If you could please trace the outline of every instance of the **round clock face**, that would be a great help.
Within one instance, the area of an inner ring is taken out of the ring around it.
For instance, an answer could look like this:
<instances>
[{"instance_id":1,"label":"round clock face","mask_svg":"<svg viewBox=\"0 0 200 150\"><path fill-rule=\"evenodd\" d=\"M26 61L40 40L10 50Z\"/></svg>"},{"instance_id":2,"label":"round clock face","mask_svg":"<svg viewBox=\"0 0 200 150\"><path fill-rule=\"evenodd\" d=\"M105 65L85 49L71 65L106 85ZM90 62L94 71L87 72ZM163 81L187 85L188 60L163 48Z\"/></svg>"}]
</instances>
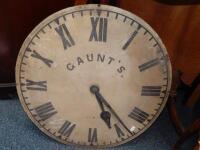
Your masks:
<instances>
[{"instance_id":1,"label":"round clock face","mask_svg":"<svg viewBox=\"0 0 200 150\"><path fill-rule=\"evenodd\" d=\"M165 105L168 96L171 83L171 65L168 58L167 52L159 37L151 27L141 19L133 14L121 9L109 6L93 4L73 7L62 10L52 15L46 19L35 28L26 39L21 48L18 58L16 68L16 75L17 89L20 100L25 111L33 122L46 134L60 142L73 145L98 148L110 147L122 144L135 138L146 130L156 119Z\"/></svg>"}]
</instances>

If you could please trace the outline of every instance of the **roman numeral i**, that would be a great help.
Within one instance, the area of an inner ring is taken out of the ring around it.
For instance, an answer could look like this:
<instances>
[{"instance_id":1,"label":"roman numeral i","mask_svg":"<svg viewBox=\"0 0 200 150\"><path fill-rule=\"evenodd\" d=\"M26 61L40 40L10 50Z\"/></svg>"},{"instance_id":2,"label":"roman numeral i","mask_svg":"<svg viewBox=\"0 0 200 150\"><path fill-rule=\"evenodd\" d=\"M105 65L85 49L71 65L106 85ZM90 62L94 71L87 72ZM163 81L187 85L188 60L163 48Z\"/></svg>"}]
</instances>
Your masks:
<instances>
[{"instance_id":1,"label":"roman numeral i","mask_svg":"<svg viewBox=\"0 0 200 150\"><path fill-rule=\"evenodd\" d=\"M94 39L94 41L105 42L107 41L107 28L108 22L107 18L97 17L91 17L91 21L92 29L89 39L89 41L93 41ZM98 34L97 31L97 27L98 29Z\"/></svg>"}]
</instances>

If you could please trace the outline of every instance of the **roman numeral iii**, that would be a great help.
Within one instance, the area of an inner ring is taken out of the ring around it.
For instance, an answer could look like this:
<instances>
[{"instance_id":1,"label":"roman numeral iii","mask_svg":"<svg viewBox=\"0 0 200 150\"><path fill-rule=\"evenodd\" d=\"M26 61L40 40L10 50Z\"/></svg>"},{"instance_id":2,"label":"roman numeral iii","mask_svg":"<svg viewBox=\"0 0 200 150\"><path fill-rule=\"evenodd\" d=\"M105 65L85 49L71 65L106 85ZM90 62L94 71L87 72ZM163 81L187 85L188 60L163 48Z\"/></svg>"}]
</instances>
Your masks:
<instances>
[{"instance_id":1,"label":"roman numeral iii","mask_svg":"<svg viewBox=\"0 0 200 150\"><path fill-rule=\"evenodd\" d=\"M41 105L35 108L35 110L37 114L41 119L43 121L47 120L48 119L57 113L57 112L53 106L51 102L47 102L47 103Z\"/></svg>"},{"instance_id":2,"label":"roman numeral iii","mask_svg":"<svg viewBox=\"0 0 200 150\"><path fill-rule=\"evenodd\" d=\"M136 107L135 107L132 111L128 116L133 119L139 122L139 123L143 123L149 116L149 114Z\"/></svg>"},{"instance_id":3,"label":"roman numeral iii","mask_svg":"<svg viewBox=\"0 0 200 150\"><path fill-rule=\"evenodd\" d=\"M75 45L75 43L70 33L65 24L61 24L63 25L59 25L59 26L55 28L55 30L58 34L62 41L64 49L66 49L70 47Z\"/></svg>"},{"instance_id":4,"label":"roman numeral iii","mask_svg":"<svg viewBox=\"0 0 200 150\"><path fill-rule=\"evenodd\" d=\"M59 130L58 133L59 133L64 136L69 137L74 129L76 125L71 123L72 122L66 121L65 122Z\"/></svg>"},{"instance_id":5,"label":"roman numeral iii","mask_svg":"<svg viewBox=\"0 0 200 150\"><path fill-rule=\"evenodd\" d=\"M93 41L94 39L94 41L105 42L107 41L107 28L108 22L107 18L97 17L91 17L91 24L92 28L91 33L89 39L89 41Z\"/></svg>"},{"instance_id":6,"label":"roman numeral iii","mask_svg":"<svg viewBox=\"0 0 200 150\"><path fill-rule=\"evenodd\" d=\"M94 128L95 129L89 128L88 137L88 142L93 143L98 141L97 136L97 130L98 129Z\"/></svg>"},{"instance_id":7,"label":"roman numeral iii","mask_svg":"<svg viewBox=\"0 0 200 150\"><path fill-rule=\"evenodd\" d=\"M27 90L34 90L43 91L47 91L47 81L34 81L27 79L26 82L26 86Z\"/></svg>"},{"instance_id":8,"label":"roman numeral iii","mask_svg":"<svg viewBox=\"0 0 200 150\"><path fill-rule=\"evenodd\" d=\"M160 96L161 90L162 87L160 86L144 86L142 87L141 96Z\"/></svg>"}]
</instances>

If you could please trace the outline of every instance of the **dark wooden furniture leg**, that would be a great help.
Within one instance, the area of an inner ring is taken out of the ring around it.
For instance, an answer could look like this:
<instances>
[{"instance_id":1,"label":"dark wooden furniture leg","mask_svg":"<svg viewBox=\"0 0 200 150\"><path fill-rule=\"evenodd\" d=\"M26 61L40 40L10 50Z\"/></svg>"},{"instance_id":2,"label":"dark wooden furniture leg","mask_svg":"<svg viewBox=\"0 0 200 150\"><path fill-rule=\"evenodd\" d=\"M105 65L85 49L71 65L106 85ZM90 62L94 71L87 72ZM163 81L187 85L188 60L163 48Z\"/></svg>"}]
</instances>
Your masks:
<instances>
[{"instance_id":1,"label":"dark wooden furniture leg","mask_svg":"<svg viewBox=\"0 0 200 150\"><path fill-rule=\"evenodd\" d=\"M176 97L176 93L177 89L179 86L181 82L181 73L177 71L173 73L173 80L172 87L168 103L170 115L173 123L174 123L176 130L180 137L174 146L174 148L172 149L176 150L180 148L181 144L182 144L191 136L199 131L200 131L200 118L197 118L192 124L187 127L184 127L180 118L177 112L176 105L175 107ZM199 99L200 97L200 93L199 82L196 86L196 90L195 89L193 93L196 95L192 96L192 91L189 98L192 102L187 102L188 105L188 103L190 104L192 103L194 106L194 100L195 102L197 102L196 98ZM195 99L195 100L192 98L194 97ZM199 91L196 91L197 89Z\"/></svg>"}]
</instances>

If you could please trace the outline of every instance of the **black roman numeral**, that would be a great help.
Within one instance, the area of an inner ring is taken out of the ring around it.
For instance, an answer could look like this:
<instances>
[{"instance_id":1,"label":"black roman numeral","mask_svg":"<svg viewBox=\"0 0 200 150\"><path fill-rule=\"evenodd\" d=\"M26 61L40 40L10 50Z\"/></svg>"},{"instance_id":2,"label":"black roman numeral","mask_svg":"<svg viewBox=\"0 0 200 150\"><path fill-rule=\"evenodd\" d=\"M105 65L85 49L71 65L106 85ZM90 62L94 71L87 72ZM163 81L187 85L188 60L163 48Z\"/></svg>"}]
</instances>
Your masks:
<instances>
[{"instance_id":1,"label":"black roman numeral","mask_svg":"<svg viewBox=\"0 0 200 150\"><path fill-rule=\"evenodd\" d=\"M140 109L136 107L135 107L132 111L128 116L133 119L139 122L139 123L143 123L149 116L150 115Z\"/></svg>"},{"instance_id":2,"label":"black roman numeral","mask_svg":"<svg viewBox=\"0 0 200 150\"><path fill-rule=\"evenodd\" d=\"M66 121L65 122L59 130L58 133L59 133L64 136L69 137L74 129L76 125L71 123L72 122Z\"/></svg>"},{"instance_id":3,"label":"black roman numeral","mask_svg":"<svg viewBox=\"0 0 200 150\"><path fill-rule=\"evenodd\" d=\"M143 86L142 89L141 96L160 96L161 90L162 87L160 86Z\"/></svg>"},{"instance_id":4,"label":"black roman numeral","mask_svg":"<svg viewBox=\"0 0 200 150\"><path fill-rule=\"evenodd\" d=\"M35 108L35 110L37 114L41 119L43 121L47 120L48 119L57 113L57 111L55 111L55 109L52 104L51 102L47 102L47 103L41 105Z\"/></svg>"},{"instance_id":5,"label":"black roman numeral","mask_svg":"<svg viewBox=\"0 0 200 150\"><path fill-rule=\"evenodd\" d=\"M26 82L26 86L27 90L34 90L43 91L47 91L47 81L34 81L27 79Z\"/></svg>"},{"instance_id":6,"label":"black roman numeral","mask_svg":"<svg viewBox=\"0 0 200 150\"><path fill-rule=\"evenodd\" d=\"M59 26L55 28L56 31L60 37L62 41L64 49L66 49L70 47L75 45L75 43L70 33L65 24L61 24L63 25L59 25Z\"/></svg>"},{"instance_id":7,"label":"black roman numeral","mask_svg":"<svg viewBox=\"0 0 200 150\"><path fill-rule=\"evenodd\" d=\"M92 29L90 36L89 41L93 41L93 40L101 42L106 42L107 40L107 26L108 22L107 18L97 17L91 17L91 21ZM97 35L97 27L99 28L98 32L99 31Z\"/></svg>"},{"instance_id":8,"label":"black roman numeral","mask_svg":"<svg viewBox=\"0 0 200 150\"><path fill-rule=\"evenodd\" d=\"M97 136L97 130L98 129L94 128L95 129L89 128L88 137L88 142L93 143L98 141Z\"/></svg>"},{"instance_id":9,"label":"black roman numeral","mask_svg":"<svg viewBox=\"0 0 200 150\"><path fill-rule=\"evenodd\" d=\"M156 65L159 64L159 59L157 58L152 60L151 60L139 66L139 68L140 72L141 72Z\"/></svg>"},{"instance_id":10,"label":"black roman numeral","mask_svg":"<svg viewBox=\"0 0 200 150\"><path fill-rule=\"evenodd\" d=\"M138 32L141 27L142 26L138 25L138 28L133 32L128 40L124 45L122 48L123 50L127 50L126 49L130 44L134 38L135 38L138 33Z\"/></svg>"},{"instance_id":11,"label":"black roman numeral","mask_svg":"<svg viewBox=\"0 0 200 150\"><path fill-rule=\"evenodd\" d=\"M118 125L116 124L114 124L115 129L119 138L124 136L125 135Z\"/></svg>"},{"instance_id":12,"label":"black roman numeral","mask_svg":"<svg viewBox=\"0 0 200 150\"><path fill-rule=\"evenodd\" d=\"M33 54L32 52L31 56L40 60L44 63L49 67L51 67L51 64L54 62L51 60L41 56L39 53L34 50L33 49Z\"/></svg>"}]
</instances>

